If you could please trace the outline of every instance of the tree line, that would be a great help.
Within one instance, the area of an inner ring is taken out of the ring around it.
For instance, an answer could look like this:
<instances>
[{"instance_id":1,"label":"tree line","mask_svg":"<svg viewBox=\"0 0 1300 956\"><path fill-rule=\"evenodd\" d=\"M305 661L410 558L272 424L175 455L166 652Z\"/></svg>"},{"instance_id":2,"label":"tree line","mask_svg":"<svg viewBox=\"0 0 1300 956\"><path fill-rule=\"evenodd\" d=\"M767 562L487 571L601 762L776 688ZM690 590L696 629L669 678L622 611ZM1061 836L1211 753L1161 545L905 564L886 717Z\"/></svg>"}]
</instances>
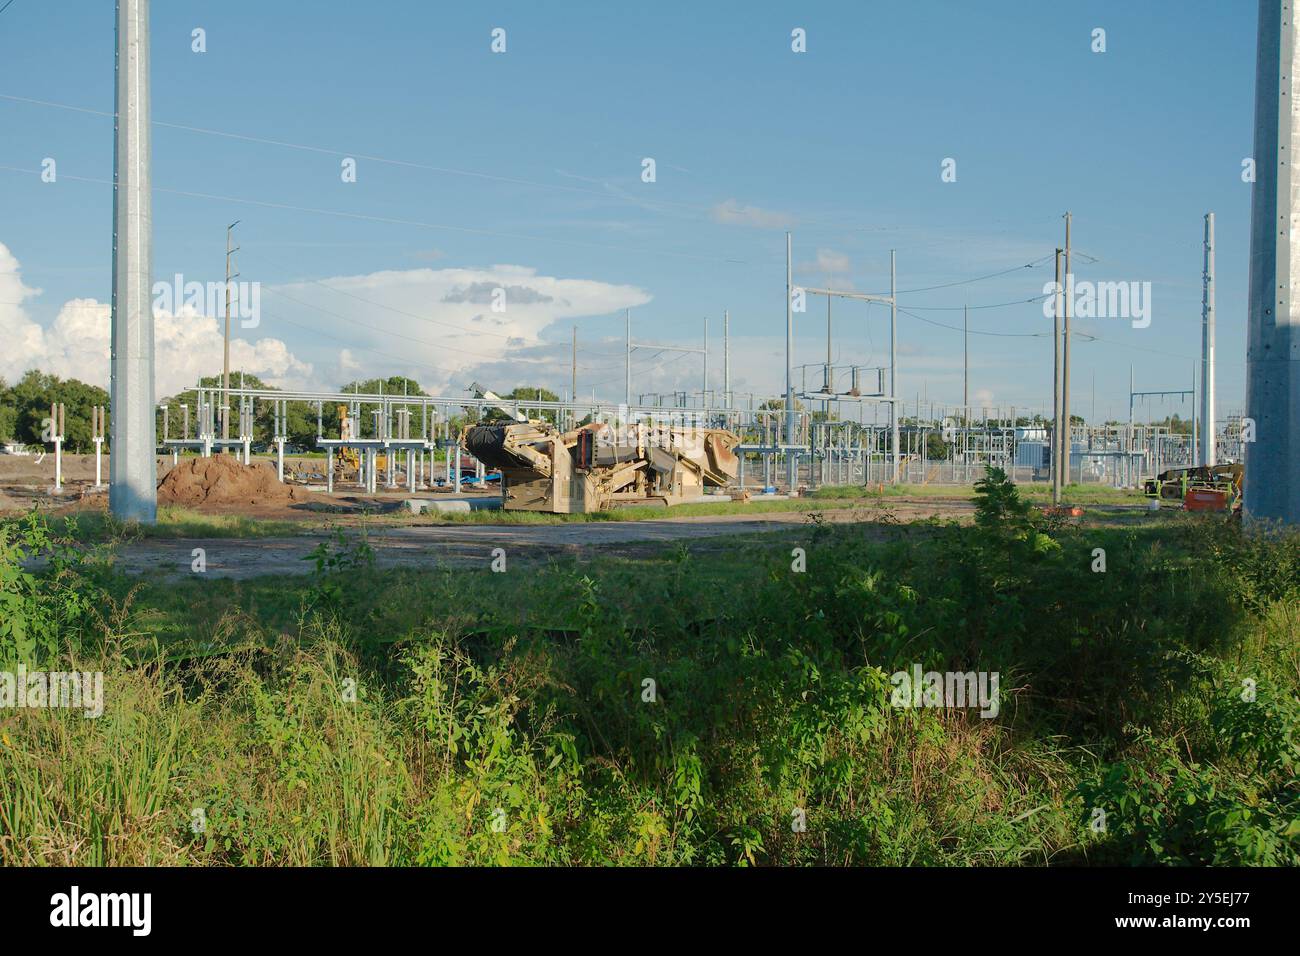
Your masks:
<instances>
[{"instance_id":1,"label":"tree line","mask_svg":"<svg viewBox=\"0 0 1300 956\"><path fill-rule=\"evenodd\" d=\"M91 407L101 405L111 410L109 393L102 388L32 369L11 386L0 377L0 443L42 444L52 402L65 404L65 451L76 454L93 452ZM197 392L192 388L160 399L156 417L159 441L164 433L164 416L167 435L172 438L184 437L185 407L189 409L189 437L195 437L197 425ZM289 443L311 448L317 436L317 410L314 402L289 401L286 408L286 432ZM348 382L340 391L417 397L429 394L416 381L399 375ZM274 437L274 409L269 401L259 401L254 406L253 443L269 443ZM503 395L506 399L557 401L555 393L537 386L520 386ZM321 409L321 422L325 437L339 438L338 402L330 401ZM231 387L278 390L251 373L231 371ZM202 388L220 388L223 376L216 374L199 379ZM473 419L470 412L452 417L453 430ZM238 410L236 402L231 412L231 436L238 435ZM412 430L419 430L419 419L413 411ZM362 425L368 435L373 423L367 419Z\"/></svg>"},{"instance_id":2,"label":"tree line","mask_svg":"<svg viewBox=\"0 0 1300 956\"><path fill-rule=\"evenodd\" d=\"M65 450L74 453L93 452L91 408L97 405L108 406L109 393L101 388L73 379L61 379L56 375L30 370L11 386L0 377L0 443L42 444L51 403L63 403L65 407Z\"/></svg>"}]
</instances>

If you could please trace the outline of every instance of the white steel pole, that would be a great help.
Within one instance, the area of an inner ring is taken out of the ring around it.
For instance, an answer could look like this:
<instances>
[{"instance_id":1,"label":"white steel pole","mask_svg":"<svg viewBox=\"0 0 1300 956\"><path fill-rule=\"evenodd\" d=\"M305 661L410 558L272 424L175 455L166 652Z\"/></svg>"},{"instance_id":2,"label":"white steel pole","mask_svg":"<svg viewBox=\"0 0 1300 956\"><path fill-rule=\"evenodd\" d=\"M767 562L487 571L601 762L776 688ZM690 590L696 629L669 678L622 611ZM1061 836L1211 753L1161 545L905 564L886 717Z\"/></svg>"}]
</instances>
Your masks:
<instances>
[{"instance_id":1,"label":"white steel pole","mask_svg":"<svg viewBox=\"0 0 1300 956\"><path fill-rule=\"evenodd\" d=\"M118 0L116 11L116 90L113 264L110 388L113 412L110 466L110 511L119 518L151 524L157 520L154 407L154 329L151 298L151 151L149 91L149 0Z\"/></svg>"},{"instance_id":2,"label":"white steel pole","mask_svg":"<svg viewBox=\"0 0 1300 956\"><path fill-rule=\"evenodd\" d=\"M1201 463L1206 466L1216 465L1215 380L1215 301L1214 278L1215 267L1214 254L1214 212L1205 215L1203 298L1203 332L1202 355Z\"/></svg>"}]
</instances>

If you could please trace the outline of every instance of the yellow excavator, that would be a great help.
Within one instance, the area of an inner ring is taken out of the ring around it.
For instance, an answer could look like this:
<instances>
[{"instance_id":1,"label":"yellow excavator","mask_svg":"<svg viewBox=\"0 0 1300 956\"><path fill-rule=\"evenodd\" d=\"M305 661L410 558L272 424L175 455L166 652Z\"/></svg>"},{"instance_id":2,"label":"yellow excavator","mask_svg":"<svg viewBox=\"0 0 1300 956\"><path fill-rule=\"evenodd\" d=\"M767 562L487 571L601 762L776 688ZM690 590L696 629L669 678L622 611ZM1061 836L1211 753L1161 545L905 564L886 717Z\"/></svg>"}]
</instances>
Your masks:
<instances>
[{"instance_id":1,"label":"yellow excavator","mask_svg":"<svg viewBox=\"0 0 1300 956\"><path fill-rule=\"evenodd\" d=\"M345 481L358 475L360 468L360 458L358 449L351 447L337 447L334 462L335 481ZM352 430L352 422L346 405L337 405L337 411L338 419L340 423L340 437L345 440L355 437L351 434Z\"/></svg>"}]
</instances>

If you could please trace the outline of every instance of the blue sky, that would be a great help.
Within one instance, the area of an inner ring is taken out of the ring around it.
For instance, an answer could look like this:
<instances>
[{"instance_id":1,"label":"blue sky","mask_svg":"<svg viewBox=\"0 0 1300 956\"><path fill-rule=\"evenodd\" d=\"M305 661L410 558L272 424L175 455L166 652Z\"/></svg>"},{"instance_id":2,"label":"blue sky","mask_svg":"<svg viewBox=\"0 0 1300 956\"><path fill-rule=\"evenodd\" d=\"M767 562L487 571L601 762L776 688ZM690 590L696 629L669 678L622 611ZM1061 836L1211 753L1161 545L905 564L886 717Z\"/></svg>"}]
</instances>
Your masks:
<instances>
[{"instance_id":1,"label":"blue sky","mask_svg":"<svg viewBox=\"0 0 1300 956\"><path fill-rule=\"evenodd\" d=\"M286 385L335 386L355 374L402 373L452 391L476 378L503 390L525 382L568 388L570 328L579 327L579 393L622 397L622 307L633 306L634 338L698 346L704 318L710 318L711 386L721 385L721 312L731 310L733 388L774 395L784 380L784 229L793 230L797 282L885 290L889 250L896 247L901 290L953 283L1043 260L1002 277L900 295L900 392L959 402L962 336L960 306L975 306L971 342L971 394L984 402L1041 407L1050 403L1050 337L1018 337L1050 329L1039 304L981 308L1040 295L1071 209L1079 279L1152 282L1152 324L1139 330L1123 319L1080 320L1079 330L1102 337L1075 348L1074 410L1090 417L1094 375L1098 418L1126 415L1130 363L1142 388L1185 388L1200 347L1202 215L1217 213L1219 408L1241 406L1250 189L1239 173L1252 148L1254 3L839 2L438 4L422 2L274 4L237 1L153 4L154 277L220 280L227 223L237 219L241 277L263 283L259 326L240 331L247 365ZM11 378L27 360L106 381L107 358L73 340L96 340L110 294L112 123L113 4L88 0L16 0L0 17L0 95L82 108L86 113L0 97L0 330L15 347L0 367ZM835 305L835 361L876 365L887 357L887 314L882 306ZM176 356L159 389L220 364L211 327L180 319L165 330ZM634 392L699 388L699 358L638 351ZM816 300L797 322L796 365L825 356L825 303ZM487 283L520 291L523 304L495 317L472 291ZM44 184L34 172L46 156L57 160L58 181ZM357 182L341 182L340 160L359 156ZM792 53L790 31L807 30L807 53ZM491 30L506 29L506 53L491 53ZM655 158L657 182L641 182L642 158ZM192 52L191 30L206 30L207 53ZM957 182L941 182L940 163L955 158ZM1106 53L1090 50L1095 27L1106 29Z\"/></svg>"}]
</instances>

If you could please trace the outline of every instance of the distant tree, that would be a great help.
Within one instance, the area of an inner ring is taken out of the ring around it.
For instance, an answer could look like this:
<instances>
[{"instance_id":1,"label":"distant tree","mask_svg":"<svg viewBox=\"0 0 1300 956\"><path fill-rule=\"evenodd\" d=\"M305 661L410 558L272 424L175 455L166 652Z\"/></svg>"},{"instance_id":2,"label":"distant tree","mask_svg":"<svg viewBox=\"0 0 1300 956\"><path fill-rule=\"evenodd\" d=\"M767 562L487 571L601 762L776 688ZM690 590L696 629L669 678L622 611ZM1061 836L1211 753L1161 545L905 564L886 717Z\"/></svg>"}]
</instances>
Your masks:
<instances>
[{"instance_id":1,"label":"distant tree","mask_svg":"<svg viewBox=\"0 0 1300 956\"><path fill-rule=\"evenodd\" d=\"M1151 420L1146 423L1150 425L1167 428L1172 434L1191 435L1193 431L1193 422L1189 419L1182 419L1178 414L1173 414L1161 420Z\"/></svg>"},{"instance_id":2,"label":"distant tree","mask_svg":"<svg viewBox=\"0 0 1300 956\"><path fill-rule=\"evenodd\" d=\"M9 442L14 440L17 421L17 409L12 391L3 378L0 378L0 442Z\"/></svg>"},{"instance_id":3,"label":"distant tree","mask_svg":"<svg viewBox=\"0 0 1300 956\"><path fill-rule=\"evenodd\" d=\"M91 410L94 405L108 405L109 396L105 390L74 379L62 380L54 375L30 369L13 387L4 390L6 398L0 399L0 437L6 437L3 421L9 420L7 439L30 444L41 444L52 402L64 404L65 434L64 450L74 453L84 453L93 450Z\"/></svg>"},{"instance_id":4,"label":"distant tree","mask_svg":"<svg viewBox=\"0 0 1300 956\"><path fill-rule=\"evenodd\" d=\"M344 392L355 392L375 394L381 393L385 395L400 395L423 396L427 394L417 381L396 374L385 379L376 378L360 381L354 381L347 384L340 390Z\"/></svg>"},{"instance_id":5,"label":"distant tree","mask_svg":"<svg viewBox=\"0 0 1300 956\"><path fill-rule=\"evenodd\" d=\"M184 433L186 417L183 409L188 407L189 437L196 438L198 425L197 410L198 395L195 388L220 389L223 383L223 374L201 376L196 387L184 390L158 402L166 408L166 430L169 438L186 437ZM256 375L233 368L230 375L230 387L236 388L267 389L271 387ZM231 417L231 437L238 437L238 402L232 402ZM219 417L222 400L219 392L211 397L217 406L214 412L214 423L219 428ZM254 429L254 441L266 440L259 432L258 421L255 416ZM162 434L162 412L158 416L160 441Z\"/></svg>"},{"instance_id":6,"label":"distant tree","mask_svg":"<svg viewBox=\"0 0 1300 956\"><path fill-rule=\"evenodd\" d=\"M522 402L535 401L558 402L560 397L554 392L539 386L518 386L501 397L505 399ZM554 410L541 410L542 418L553 423L557 420Z\"/></svg>"},{"instance_id":7,"label":"distant tree","mask_svg":"<svg viewBox=\"0 0 1300 956\"><path fill-rule=\"evenodd\" d=\"M525 400L555 402L559 401L558 395L549 389L531 385L529 386L519 386L502 396L507 399L525 401Z\"/></svg>"},{"instance_id":8,"label":"distant tree","mask_svg":"<svg viewBox=\"0 0 1300 956\"><path fill-rule=\"evenodd\" d=\"M317 433L316 422L317 416L315 403L291 401L286 406L286 437L289 443L312 447ZM197 391L189 389L163 401L167 408L167 431L170 438L183 437L185 420L183 407L189 408L189 438L195 438L197 433ZM252 433L253 443L269 443L275 436L275 410L272 400L255 400ZM236 369L231 371L230 387L274 391L279 390L253 374ZM212 397L219 408L221 401L222 373L200 377L198 387L218 390ZM327 433L337 434L337 413L330 402L322 408L322 421ZM239 426L239 401L231 401L231 437L237 437Z\"/></svg>"}]
</instances>

